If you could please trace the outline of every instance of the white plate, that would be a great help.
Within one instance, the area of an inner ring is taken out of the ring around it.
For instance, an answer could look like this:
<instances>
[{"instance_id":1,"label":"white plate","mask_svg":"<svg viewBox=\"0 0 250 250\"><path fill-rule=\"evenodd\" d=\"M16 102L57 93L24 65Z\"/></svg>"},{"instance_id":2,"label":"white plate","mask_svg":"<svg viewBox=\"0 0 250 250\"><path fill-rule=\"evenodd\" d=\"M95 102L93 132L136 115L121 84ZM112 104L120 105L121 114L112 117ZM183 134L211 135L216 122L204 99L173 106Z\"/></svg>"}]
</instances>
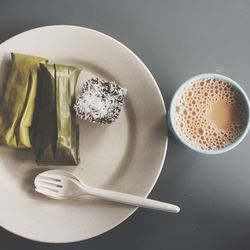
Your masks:
<instances>
[{"instance_id":1,"label":"white plate","mask_svg":"<svg viewBox=\"0 0 250 250\"><path fill-rule=\"evenodd\" d=\"M10 59L10 52L16 52L42 56L53 62L77 65L84 69L79 82L84 81L93 75L99 76L109 80L114 80L129 90L124 109L117 122L111 125L105 125L101 126L79 121L80 125L80 150L81 163L76 167L60 167L64 169L74 170L90 185L126 192L143 196L147 196L153 187L161 171L167 148L167 126L165 106L159 89L152 75L139 58L121 43L110 37L94 30L73 26L49 26L31 30L17 35L0 45L0 88L7 77L7 70ZM38 194L33 189L33 182L34 176L46 168L37 166L34 160L34 154L28 150L15 150L0 146L0 225L6 229L21 236L38 241L49 242L71 242L87 239L98 235L118 225L132 214L137 208L104 201L90 197L74 200L60 201L49 199Z\"/></svg>"}]
</instances>

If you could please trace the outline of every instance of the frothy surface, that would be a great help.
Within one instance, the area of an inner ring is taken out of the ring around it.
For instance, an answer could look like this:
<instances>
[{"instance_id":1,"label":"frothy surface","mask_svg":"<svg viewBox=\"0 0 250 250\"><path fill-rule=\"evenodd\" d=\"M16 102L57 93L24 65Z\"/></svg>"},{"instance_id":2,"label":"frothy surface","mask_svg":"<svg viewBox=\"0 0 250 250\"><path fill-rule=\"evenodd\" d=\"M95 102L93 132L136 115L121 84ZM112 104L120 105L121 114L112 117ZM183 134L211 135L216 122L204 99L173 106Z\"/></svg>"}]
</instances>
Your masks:
<instances>
[{"instance_id":1,"label":"frothy surface","mask_svg":"<svg viewBox=\"0 0 250 250\"><path fill-rule=\"evenodd\" d=\"M245 101L239 91L229 83L216 78L203 78L195 81L191 84L183 89L178 98L175 104L175 111L173 115L175 126L181 137L187 142L197 148L211 150L224 148L233 142L240 136L246 125L247 119L247 113Z\"/></svg>"}]
</instances>

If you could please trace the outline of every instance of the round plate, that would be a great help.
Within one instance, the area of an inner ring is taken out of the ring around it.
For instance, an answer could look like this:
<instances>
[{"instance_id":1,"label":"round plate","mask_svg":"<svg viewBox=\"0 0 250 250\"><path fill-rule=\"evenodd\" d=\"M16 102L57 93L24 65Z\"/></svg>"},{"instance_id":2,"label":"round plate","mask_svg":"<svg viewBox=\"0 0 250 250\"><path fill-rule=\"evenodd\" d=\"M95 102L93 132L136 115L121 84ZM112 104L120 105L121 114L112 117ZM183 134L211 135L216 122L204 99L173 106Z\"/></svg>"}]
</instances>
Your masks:
<instances>
[{"instance_id":1,"label":"round plate","mask_svg":"<svg viewBox=\"0 0 250 250\"><path fill-rule=\"evenodd\" d=\"M81 27L60 25L37 28L17 35L0 45L0 88L6 80L10 61L10 52L15 52L46 57L50 62L80 66L83 70L78 81L78 90L83 82L93 76L97 76L109 80L113 80L129 90L124 108L116 122L110 125L102 125L92 124L85 121L78 121L80 125L80 154L81 162L78 166L56 167L76 172L87 184L143 196L147 196L155 184L163 165L167 147L167 126L165 106L159 89L151 73L137 56L122 44L114 39L97 31ZM61 201L49 199L40 195L34 191L33 181L36 174L46 169L57 168L52 166L45 168L36 165L34 153L30 150L11 149L1 145L0 150L0 225L6 229L21 236L38 241L63 243L87 239L98 235L118 225L132 214L137 208L114 203L87 196L78 199Z\"/></svg>"}]
</instances>

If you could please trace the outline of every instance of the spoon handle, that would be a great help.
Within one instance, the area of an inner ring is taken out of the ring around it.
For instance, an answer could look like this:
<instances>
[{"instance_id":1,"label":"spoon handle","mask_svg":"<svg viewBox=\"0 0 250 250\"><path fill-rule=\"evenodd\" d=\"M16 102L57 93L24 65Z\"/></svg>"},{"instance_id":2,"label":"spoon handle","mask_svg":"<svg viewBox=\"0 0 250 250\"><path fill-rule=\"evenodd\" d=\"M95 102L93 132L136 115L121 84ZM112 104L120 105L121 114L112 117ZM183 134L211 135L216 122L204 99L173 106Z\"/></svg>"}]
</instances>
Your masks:
<instances>
[{"instance_id":1,"label":"spoon handle","mask_svg":"<svg viewBox=\"0 0 250 250\"><path fill-rule=\"evenodd\" d=\"M120 203L134 206L138 207L142 207L151 209L160 210L166 212L177 213L181 210L178 206L171 204L158 201L130 194L118 192L110 190L100 189L98 188L88 187L88 193L94 196L99 197L103 199Z\"/></svg>"}]
</instances>

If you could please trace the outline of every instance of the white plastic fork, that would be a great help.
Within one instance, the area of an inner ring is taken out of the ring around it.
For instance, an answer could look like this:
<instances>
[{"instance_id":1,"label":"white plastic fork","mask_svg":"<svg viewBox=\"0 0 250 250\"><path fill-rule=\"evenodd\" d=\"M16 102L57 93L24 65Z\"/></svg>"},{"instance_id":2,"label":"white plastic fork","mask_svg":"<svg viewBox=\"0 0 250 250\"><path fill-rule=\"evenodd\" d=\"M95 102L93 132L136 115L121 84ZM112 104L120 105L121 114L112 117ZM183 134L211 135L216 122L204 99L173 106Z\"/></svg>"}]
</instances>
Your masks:
<instances>
[{"instance_id":1,"label":"white plastic fork","mask_svg":"<svg viewBox=\"0 0 250 250\"><path fill-rule=\"evenodd\" d=\"M148 208L168 212L177 213L181 210L178 206L171 204L158 201L129 194L104 189L96 188L88 186L81 180L73 174L69 172L61 170L48 170L36 176L34 183L36 188L35 190L40 193L55 199L66 199L79 196L86 194L91 195L107 200L125 204L140 207Z\"/></svg>"}]
</instances>

